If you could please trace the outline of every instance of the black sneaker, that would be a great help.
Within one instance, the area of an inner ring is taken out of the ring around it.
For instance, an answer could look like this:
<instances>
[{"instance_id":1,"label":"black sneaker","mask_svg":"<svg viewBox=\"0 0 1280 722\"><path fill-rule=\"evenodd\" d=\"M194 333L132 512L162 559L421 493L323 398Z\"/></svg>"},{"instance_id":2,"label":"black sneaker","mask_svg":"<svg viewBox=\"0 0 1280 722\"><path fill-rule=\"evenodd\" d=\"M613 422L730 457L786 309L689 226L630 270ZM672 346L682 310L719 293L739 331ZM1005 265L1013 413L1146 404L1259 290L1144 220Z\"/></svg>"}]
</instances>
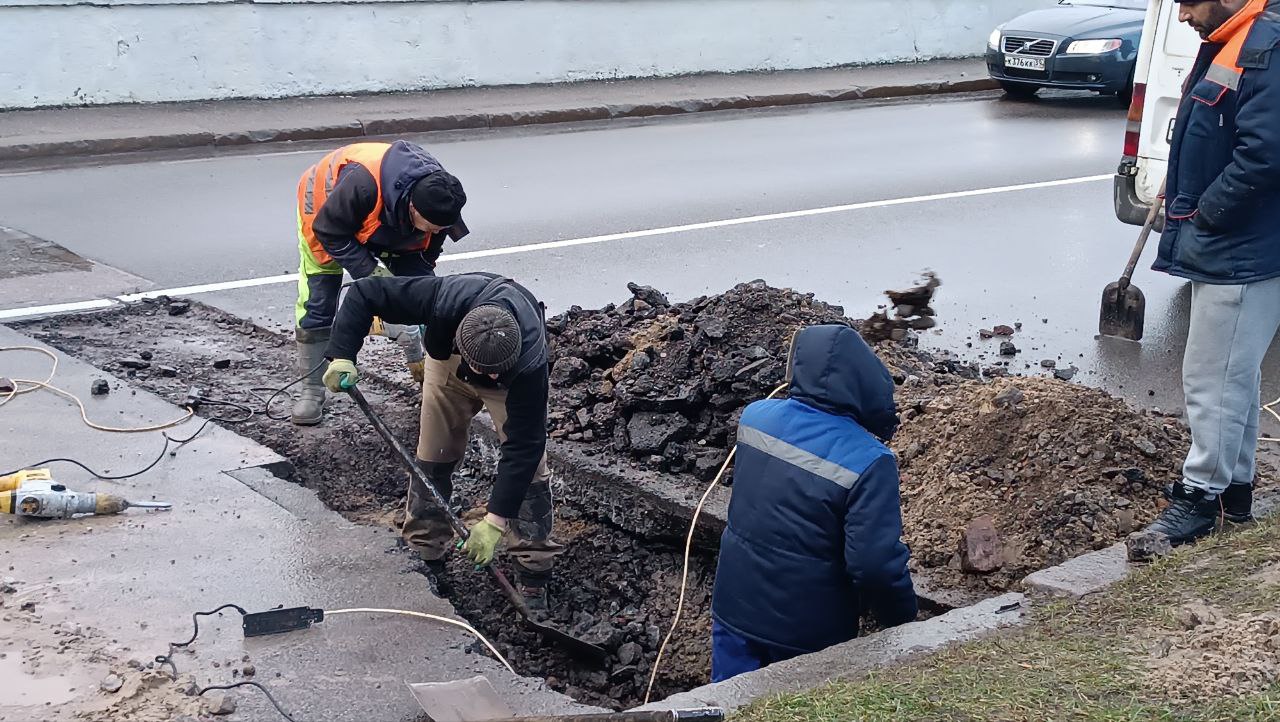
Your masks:
<instances>
[{"instance_id":1,"label":"black sneaker","mask_svg":"<svg viewBox=\"0 0 1280 722\"><path fill-rule=\"evenodd\" d=\"M1220 495L1222 516L1226 521L1237 524L1251 523L1255 520L1252 513L1253 493L1253 488L1251 484L1232 484ZM1166 499L1172 500L1174 484L1164 486L1164 495Z\"/></svg>"},{"instance_id":2,"label":"black sneaker","mask_svg":"<svg viewBox=\"0 0 1280 722\"><path fill-rule=\"evenodd\" d=\"M1203 490L1178 483L1172 487L1170 504L1147 529L1162 534L1168 538L1171 545L1176 547L1196 540L1213 532L1216 527L1221 511L1219 500L1215 495L1211 497Z\"/></svg>"}]
</instances>

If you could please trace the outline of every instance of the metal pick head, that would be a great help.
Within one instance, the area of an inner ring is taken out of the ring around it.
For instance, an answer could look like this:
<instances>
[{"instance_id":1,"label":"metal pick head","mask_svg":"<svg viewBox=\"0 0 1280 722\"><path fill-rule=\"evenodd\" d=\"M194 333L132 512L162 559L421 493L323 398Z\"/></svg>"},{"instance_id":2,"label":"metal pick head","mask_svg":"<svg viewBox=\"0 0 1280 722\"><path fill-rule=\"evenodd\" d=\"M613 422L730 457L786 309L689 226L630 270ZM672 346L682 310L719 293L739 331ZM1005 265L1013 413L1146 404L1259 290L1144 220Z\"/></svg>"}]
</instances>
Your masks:
<instances>
[{"instance_id":1,"label":"metal pick head","mask_svg":"<svg viewBox=\"0 0 1280 722\"><path fill-rule=\"evenodd\" d=\"M127 501L128 508L158 509L167 510L172 508L172 504L167 502L141 502Z\"/></svg>"}]
</instances>

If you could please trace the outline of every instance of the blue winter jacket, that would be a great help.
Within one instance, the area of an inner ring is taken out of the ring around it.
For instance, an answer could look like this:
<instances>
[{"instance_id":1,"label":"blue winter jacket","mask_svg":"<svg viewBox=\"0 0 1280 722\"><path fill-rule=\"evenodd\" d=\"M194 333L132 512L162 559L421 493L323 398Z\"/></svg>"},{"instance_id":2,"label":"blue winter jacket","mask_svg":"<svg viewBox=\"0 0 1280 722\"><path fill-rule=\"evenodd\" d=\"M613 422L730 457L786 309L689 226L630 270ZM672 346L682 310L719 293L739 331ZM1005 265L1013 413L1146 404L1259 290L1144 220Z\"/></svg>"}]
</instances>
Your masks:
<instances>
[{"instance_id":1,"label":"blue winter jacket","mask_svg":"<svg viewBox=\"0 0 1280 722\"><path fill-rule=\"evenodd\" d=\"M711 612L723 626L750 640L805 654L857 637L861 612L869 609L884 626L911 622L917 615L917 603L907 565L908 551L903 542L896 457L879 439L889 440L898 426L891 375L855 330L844 326L826 325L807 328L798 333L792 348L790 399L757 401L745 409L739 426L732 498L722 542Z\"/></svg>"},{"instance_id":2,"label":"blue winter jacket","mask_svg":"<svg viewBox=\"0 0 1280 722\"><path fill-rule=\"evenodd\" d=\"M1219 284L1244 284L1280 277L1280 58L1272 52L1280 41L1280 17L1272 6L1242 31L1248 33L1234 67L1213 63L1225 44L1206 41L1188 78L1171 139L1166 195L1166 223L1153 269L1195 281Z\"/></svg>"}]
</instances>

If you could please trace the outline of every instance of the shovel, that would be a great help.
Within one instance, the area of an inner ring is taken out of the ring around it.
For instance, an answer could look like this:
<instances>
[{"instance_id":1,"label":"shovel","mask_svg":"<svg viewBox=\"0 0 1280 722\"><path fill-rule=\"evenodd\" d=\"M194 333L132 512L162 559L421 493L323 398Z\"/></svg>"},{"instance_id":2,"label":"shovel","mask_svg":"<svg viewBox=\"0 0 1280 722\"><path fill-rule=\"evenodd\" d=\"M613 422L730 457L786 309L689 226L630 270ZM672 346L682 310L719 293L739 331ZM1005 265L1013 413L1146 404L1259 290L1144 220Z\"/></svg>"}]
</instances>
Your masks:
<instances>
[{"instance_id":1,"label":"shovel","mask_svg":"<svg viewBox=\"0 0 1280 722\"><path fill-rule=\"evenodd\" d=\"M1132 285L1131 279L1159 214L1166 186L1162 183L1160 191L1150 208L1134 249L1126 267L1119 280L1106 286L1102 295L1099 326L1099 335L1112 336L1137 341L1142 339L1144 331L1145 307L1145 296L1139 288Z\"/></svg>"},{"instance_id":2,"label":"shovel","mask_svg":"<svg viewBox=\"0 0 1280 722\"><path fill-rule=\"evenodd\" d=\"M608 654L603 648L575 637L555 627L534 620L523 598L501 571L490 564L487 569L512 607L519 613L529 627L542 636L562 646L575 657L592 664L601 665L606 661ZM360 408L383 439L395 451L394 455L427 490L434 501L443 511L455 533L463 540L468 539L469 531L418 466L405 448L385 423L372 409L361 391L353 386L346 390Z\"/></svg>"}]
</instances>

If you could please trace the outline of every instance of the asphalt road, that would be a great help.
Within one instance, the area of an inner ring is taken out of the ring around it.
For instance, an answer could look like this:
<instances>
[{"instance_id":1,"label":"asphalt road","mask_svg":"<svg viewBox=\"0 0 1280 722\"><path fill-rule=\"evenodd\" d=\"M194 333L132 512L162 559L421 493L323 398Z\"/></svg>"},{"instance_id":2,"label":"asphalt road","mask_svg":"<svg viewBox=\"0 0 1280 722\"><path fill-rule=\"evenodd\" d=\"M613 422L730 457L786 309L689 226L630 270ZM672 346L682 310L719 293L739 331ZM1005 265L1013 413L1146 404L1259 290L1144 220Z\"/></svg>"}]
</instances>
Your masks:
<instances>
[{"instance_id":1,"label":"asphalt road","mask_svg":"<svg viewBox=\"0 0 1280 722\"><path fill-rule=\"evenodd\" d=\"M1023 322L1016 364L1032 372L1044 357L1081 368L1080 380L1121 393L1136 403L1181 408L1178 370L1190 293L1181 281L1141 270L1135 281L1148 297L1148 335L1142 345L1095 339L1100 290L1118 275L1138 230L1114 220L1109 179L1081 180L1113 172L1120 155L1125 114L1113 99L1060 95L1027 105L979 94L942 100L823 107L419 137L467 185L472 236L446 253L502 249L498 255L447 262L441 271L490 270L511 275L535 289L553 310L624 300L627 280L652 284L680 300L756 278L816 293L858 317L873 312L886 288L903 287L928 268L944 280L937 304L940 328L921 343L994 361L996 345L976 339L979 327ZM79 254L144 277L162 288L291 273L297 264L293 201L298 174L328 148L190 157L152 156L141 162L90 165L0 176L0 223L55 241ZM203 299L274 324L288 325L294 288L279 284L208 295ZM634 232L764 215L783 217L634 237ZM524 245L623 233L605 242L521 251ZM953 193L1063 180L1070 184L959 195ZM1274 362L1264 372L1280 380Z\"/></svg>"}]
</instances>

